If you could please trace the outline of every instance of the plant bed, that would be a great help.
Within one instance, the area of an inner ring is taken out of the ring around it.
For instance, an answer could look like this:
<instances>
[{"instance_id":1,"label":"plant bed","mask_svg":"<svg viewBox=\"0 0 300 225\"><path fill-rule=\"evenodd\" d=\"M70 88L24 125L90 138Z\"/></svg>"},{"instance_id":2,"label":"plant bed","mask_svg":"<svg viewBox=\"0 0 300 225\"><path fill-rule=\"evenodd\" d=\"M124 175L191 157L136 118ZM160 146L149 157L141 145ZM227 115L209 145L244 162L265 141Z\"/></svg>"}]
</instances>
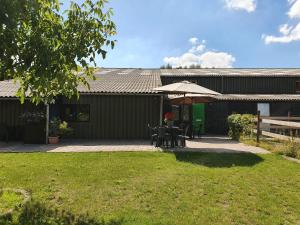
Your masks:
<instances>
[{"instance_id":1,"label":"plant bed","mask_svg":"<svg viewBox=\"0 0 300 225\"><path fill-rule=\"evenodd\" d=\"M0 217L3 217L7 215L11 214L16 210L20 208L30 200L30 196L29 193L24 190L18 189L1 189L0 192Z\"/></svg>"},{"instance_id":2,"label":"plant bed","mask_svg":"<svg viewBox=\"0 0 300 225\"><path fill-rule=\"evenodd\" d=\"M291 158L300 159L300 143L298 143L290 141L283 141L275 139L269 138L261 138L260 143L257 143L255 138L253 136L252 138L242 137L240 141L248 145L260 147L269 151L277 154L286 156Z\"/></svg>"}]
</instances>

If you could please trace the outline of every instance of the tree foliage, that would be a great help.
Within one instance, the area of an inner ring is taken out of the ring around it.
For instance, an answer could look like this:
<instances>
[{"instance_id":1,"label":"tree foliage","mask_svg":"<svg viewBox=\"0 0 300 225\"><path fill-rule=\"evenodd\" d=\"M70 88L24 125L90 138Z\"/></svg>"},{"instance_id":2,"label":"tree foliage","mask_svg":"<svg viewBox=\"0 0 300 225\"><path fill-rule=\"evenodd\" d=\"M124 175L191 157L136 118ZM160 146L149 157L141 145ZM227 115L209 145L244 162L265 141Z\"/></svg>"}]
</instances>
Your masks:
<instances>
[{"instance_id":1,"label":"tree foliage","mask_svg":"<svg viewBox=\"0 0 300 225\"><path fill-rule=\"evenodd\" d=\"M62 12L60 0L1 0L0 15L0 80L7 79L15 79L20 85L17 95L23 103L26 95L31 101L36 103L45 102L51 102L56 96L63 95L69 98L75 95L78 96L77 88L79 84L88 86L88 79L95 79L93 75L93 67L96 67L95 57L99 55L104 59L108 49L114 47L115 41L111 39L116 33L116 27L114 23L111 19L112 13L112 9L107 7L107 0L86 0L80 5L74 2L71 3L68 9ZM79 74L79 67L82 72Z\"/></svg>"}]
</instances>

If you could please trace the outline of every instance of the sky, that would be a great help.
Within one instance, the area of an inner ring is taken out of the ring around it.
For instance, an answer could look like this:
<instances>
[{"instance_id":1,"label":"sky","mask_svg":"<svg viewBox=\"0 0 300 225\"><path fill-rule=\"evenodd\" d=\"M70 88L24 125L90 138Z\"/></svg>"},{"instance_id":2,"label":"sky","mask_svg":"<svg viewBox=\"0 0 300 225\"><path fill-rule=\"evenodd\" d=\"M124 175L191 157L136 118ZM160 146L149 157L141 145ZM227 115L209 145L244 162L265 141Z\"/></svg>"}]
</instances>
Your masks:
<instances>
[{"instance_id":1,"label":"sky","mask_svg":"<svg viewBox=\"0 0 300 225\"><path fill-rule=\"evenodd\" d=\"M130 68L158 68L163 65L170 64L174 67L198 64L206 68L218 67L223 68L275 68L300 67L300 0L181 0L112 0L107 4L114 9L113 19L116 24L118 33L114 38L118 41L114 49L109 51L106 59L97 58L98 66L103 67Z\"/></svg>"}]
</instances>

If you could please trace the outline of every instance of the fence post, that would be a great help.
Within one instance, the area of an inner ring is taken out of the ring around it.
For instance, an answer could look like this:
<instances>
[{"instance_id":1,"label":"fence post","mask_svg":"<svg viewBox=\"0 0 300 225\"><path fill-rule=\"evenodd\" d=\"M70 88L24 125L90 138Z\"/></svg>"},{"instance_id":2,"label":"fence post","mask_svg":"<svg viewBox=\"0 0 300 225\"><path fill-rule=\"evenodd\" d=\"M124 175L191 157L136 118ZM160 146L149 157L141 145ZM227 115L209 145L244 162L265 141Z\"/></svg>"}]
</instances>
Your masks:
<instances>
[{"instance_id":1,"label":"fence post","mask_svg":"<svg viewBox=\"0 0 300 225\"><path fill-rule=\"evenodd\" d=\"M261 119L260 112L258 109L257 114L257 132L256 139L257 145L260 141L260 133L261 133L260 129L260 125Z\"/></svg>"},{"instance_id":2,"label":"fence post","mask_svg":"<svg viewBox=\"0 0 300 225\"><path fill-rule=\"evenodd\" d=\"M290 126L289 128L289 135L292 140L293 140L294 135L293 132L292 128ZM291 119L291 113L292 112L288 111L288 120L290 123Z\"/></svg>"}]
</instances>

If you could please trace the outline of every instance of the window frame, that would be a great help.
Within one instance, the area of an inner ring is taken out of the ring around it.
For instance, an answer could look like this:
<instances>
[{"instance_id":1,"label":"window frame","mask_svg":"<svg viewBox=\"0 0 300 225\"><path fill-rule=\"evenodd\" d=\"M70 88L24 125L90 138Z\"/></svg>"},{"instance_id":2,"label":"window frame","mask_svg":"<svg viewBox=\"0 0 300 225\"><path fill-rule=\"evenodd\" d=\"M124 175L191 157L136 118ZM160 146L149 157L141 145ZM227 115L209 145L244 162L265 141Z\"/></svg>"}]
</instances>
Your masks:
<instances>
[{"instance_id":1,"label":"window frame","mask_svg":"<svg viewBox=\"0 0 300 225\"><path fill-rule=\"evenodd\" d=\"M91 118L90 104L62 104L61 107L61 119L67 122L72 123L89 123ZM80 111L79 112L80 107L84 107L82 106L88 107L88 120L84 121L82 119L82 121L78 119L78 115ZM67 119L66 112L67 107L69 107L74 110L75 114L75 119L69 120L71 119Z\"/></svg>"}]
</instances>

